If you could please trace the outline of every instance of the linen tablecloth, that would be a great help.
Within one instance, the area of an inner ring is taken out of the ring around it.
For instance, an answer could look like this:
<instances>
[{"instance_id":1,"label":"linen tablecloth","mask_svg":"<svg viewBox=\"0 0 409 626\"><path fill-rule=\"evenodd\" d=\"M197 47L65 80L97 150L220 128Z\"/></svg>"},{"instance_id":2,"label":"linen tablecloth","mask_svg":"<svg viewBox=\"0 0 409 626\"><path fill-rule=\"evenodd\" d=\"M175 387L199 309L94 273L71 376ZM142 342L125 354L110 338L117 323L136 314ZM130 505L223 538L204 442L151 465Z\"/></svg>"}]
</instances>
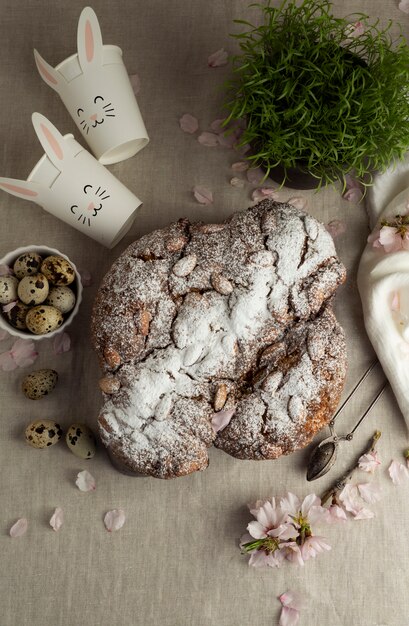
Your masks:
<instances>
[{"instance_id":1,"label":"linen tablecloth","mask_svg":"<svg viewBox=\"0 0 409 626\"><path fill-rule=\"evenodd\" d=\"M85 290L80 312L71 327L72 351L56 356L50 339L39 343L39 356L33 368L52 367L59 371L60 383L50 397L35 403L25 398L18 387L27 370L0 373L0 626L258 626L277 623L280 607L277 596L289 588L299 591L307 600L299 622L304 626L397 626L408 622L409 499L408 484L394 487L386 471L391 458L399 458L408 441L405 424L389 389L350 443L346 445L335 470L311 485L304 480L308 449L278 460L262 462L239 461L218 450L210 450L210 466L205 472L172 481L126 477L113 469L101 445L95 458L85 463L73 456L63 442L43 452L27 447L22 435L26 424L36 418L56 419L65 427L78 420L95 427L101 399L98 387L99 370L89 339L90 310L99 282L115 258L137 237L183 216L214 223L251 204L250 185L236 189L229 185L236 154L225 148L206 148L180 129L178 120L186 111L199 119L201 130L208 130L212 121L223 116L221 85L230 74L230 67L208 68L207 56L224 46L231 54L236 48L228 33L238 30L231 20L256 16L245 0L120 0L92 2L100 21L104 42L121 45L129 74L139 74L141 85L138 101L152 141L138 156L108 168L144 202L134 226L121 243L109 251L30 203L1 193L0 200L0 256L19 246L38 243L58 248L93 275L93 285ZM43 113L63 132L78 133L57 95L42 82L35 68L32 51L35 46L53 66L75 51L77 21L83 5L80 1L2 0L0 27L1 56L0 73L0 175L24 179L43 152L30 123L33 110ZM246 503L291 491L302 497L314 490L320 495L360 451L376 428L381 429L380 453L383 463L375 479L382 486L383 500L374 506L375 518L322 529L333 549L301 568L287 563L280 569L255 570L240 553L237 542L251 518ZM339 185L316 192L306 192L309 212L325 223L340 218L348 227L336 240L337 250L349 273L335 300L335 311L346 332L349 363L346 391L350 389L375 357L365 333L356 282L356 269L369 230L364 206L343 201ZM409 32L409 16L399 11L397 0L336 0L335 11L338 15L359 11L400 21L404 34ZM342 418L339 429L347 431L376 392L382 376L375 374ZM102 518L112 508L124 508L127 521L120 532L108 534ZM87 468L97 480L96 492L82 494L74 485L76 473ZM194 184L213 190L214 204L201 207L191 195ZM27 517L30 528L23 538L11 540L7 531L18 517ZM57 534L47 525L55 506L63 507L66 523ZM284 188L279 195L284 200L300 193ZM0 342L1 352L11 347L11 338Z\"/></svg>"}]
</instances>

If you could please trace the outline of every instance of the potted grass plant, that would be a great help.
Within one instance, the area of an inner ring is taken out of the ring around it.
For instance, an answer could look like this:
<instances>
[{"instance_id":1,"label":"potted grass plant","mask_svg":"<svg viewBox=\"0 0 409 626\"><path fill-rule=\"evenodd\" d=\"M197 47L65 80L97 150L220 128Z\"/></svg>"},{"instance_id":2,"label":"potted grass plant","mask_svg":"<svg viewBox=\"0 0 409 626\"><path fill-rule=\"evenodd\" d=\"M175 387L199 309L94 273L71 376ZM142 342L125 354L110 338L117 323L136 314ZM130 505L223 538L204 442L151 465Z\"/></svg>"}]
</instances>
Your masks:
<instances>
[{"instance_id":1,"label":"potted grass plant","mask_svg":"<svg viewBox=\"0 0 409 626\"><path fill-rule=\"evenodd\" d=\"M394 26L390 22L384 27L361 13L341 19L333 16L329 0L305 0L300 4L286 0L277 8L268 5L254 5L261 9L261 23L257 26L242 20L235 21L247 30L233 36L238 40L240 51L233 59L233 77L227 84L226 107L228 111L227 124L245 118L246 126L240 144L250 144L252 149L249 158L255 167L261 167L277 182L300 188L312 188L342 180L346 173L353 171L355 176L365 180L373 170L381 170L402 157L409 148L409 48L401 33L393 37Z\"/></svg>"}]
</instances>

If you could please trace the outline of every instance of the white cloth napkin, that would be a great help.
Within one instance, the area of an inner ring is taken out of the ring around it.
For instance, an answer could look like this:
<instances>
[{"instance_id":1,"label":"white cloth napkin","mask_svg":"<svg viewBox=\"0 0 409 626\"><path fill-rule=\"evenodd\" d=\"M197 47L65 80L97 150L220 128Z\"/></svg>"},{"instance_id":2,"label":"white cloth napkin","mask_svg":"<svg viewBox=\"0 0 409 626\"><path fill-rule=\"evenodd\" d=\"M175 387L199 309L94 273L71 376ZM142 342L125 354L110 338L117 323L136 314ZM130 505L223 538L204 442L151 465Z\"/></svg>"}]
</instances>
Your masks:
<instances>
[{"instance_id":1,"label":"white cloth napkin","mask_svg":"<svg viewBox=\"0 0 409 626\"><path fill-rule=\"evenodd\" d=\"M407 425L409 428L409 249L386 253L383 247L374 247L373 242L368 242L362 255L358 271L358 287L362 302L365 326L367 333L390 384ZM409 214L409 154L405 161L381 174L376 175L373 187L369 189L367 205L371 227L374 233L380 229L382 220L392 221L396 215Z\"/></svg>"}]
</instances>

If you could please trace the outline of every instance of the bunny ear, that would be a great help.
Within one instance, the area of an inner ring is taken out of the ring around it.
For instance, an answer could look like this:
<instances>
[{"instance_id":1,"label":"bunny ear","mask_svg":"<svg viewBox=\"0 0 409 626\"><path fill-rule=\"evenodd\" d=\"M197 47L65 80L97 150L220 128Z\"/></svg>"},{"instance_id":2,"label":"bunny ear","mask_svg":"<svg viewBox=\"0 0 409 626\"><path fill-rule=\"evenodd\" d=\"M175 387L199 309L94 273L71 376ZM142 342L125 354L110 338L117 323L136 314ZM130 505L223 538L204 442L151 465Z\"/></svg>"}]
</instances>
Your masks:
<instances>
[{"instance_id":1,"label":"bunny ear","mask_svg":"<svg viewBox=\"0 0 409 626\"><path fill-rule=\"evenodd\" d=\"M77 45L79 61L81 68L84 73L89 69L93 67L98 67L102 66L103 58L103 48L101 31L97 17L94 11L91 7L85 7L81 13L78 24L77 39Z\"/></svg>"},{"instance_id":2,"label":"bunny ear","mask_svg":"<svg viewBox=\"0 0 409 626\"><path fill-rule=\"evenodd\" d=\"M56 167L61 171L63 162L67 160L67 157L72 156L70 148L64 138L54 125L45 117L39 113L33 113L32 118L32 122L37 136L49 158Z\"/></svg>"},{"instance_id":3,"label":"bunny ear","mask_svg":"<svg viewBox=\"0 0 409 626\"><path fill-rule=\"evenodd\" d=\"M27 181L8 178L0 178L0 188L9 193L20 198L33 201L39 203L41 194L41 190L40 186L36 183L31 182Z\"/></svg>"},{"instance_id":4,"label":"bunny ear","mask_svg":"<svg viewBox=\"0 0 409 626\"><path fill-rule=\"evenodd\" d=\"M41 76L46 83L52 88L59 93L63 79L64 80L62 76L50 65L43 59L36 49L34 49L34 56L37 68Z\"/></svg>"}]
</instances>

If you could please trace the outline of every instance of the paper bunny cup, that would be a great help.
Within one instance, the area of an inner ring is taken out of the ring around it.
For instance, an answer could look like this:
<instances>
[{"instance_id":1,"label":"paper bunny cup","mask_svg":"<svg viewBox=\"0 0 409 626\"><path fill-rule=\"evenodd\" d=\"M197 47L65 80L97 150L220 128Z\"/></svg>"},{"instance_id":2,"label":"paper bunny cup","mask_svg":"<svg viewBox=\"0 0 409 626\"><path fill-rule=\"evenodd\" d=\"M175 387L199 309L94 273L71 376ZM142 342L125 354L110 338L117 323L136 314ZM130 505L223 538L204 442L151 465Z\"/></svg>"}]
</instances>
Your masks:
<instances>
[{"instance_id":1,"label":"paper bunny cup","mask_svg":"<svg viewBox=\"0 0 409 626\"><path fill-rule=\"evenodd\" d=\"M114 247L131 227L141 201L117 179L70 135L63 137L48 119L38 113L34 113L32 119L35 131L44 149L45 153L29 175L27 181L0 177L0 188L20 198L31 200L41 206L47 211L108 248Z\"/></svg>"},{"instance_id":2,"label":"paper bunny cup","mask_svg":"<svg viewBox=\"0 0 409 626\"><path fill-rule=\"evenodd\" d=\"M119 47L111 45L103 45L101 33L97 17L92 8L86 6L80 15L77 36L78 52L65 60L54 68L47 63L35 49L34 54L37 68L44 81L59 94L68 111L97 159L104 164L112 164L131 157L147 145L149 139L122 57L122 52Z\"/></svg>"}]
</instances>

